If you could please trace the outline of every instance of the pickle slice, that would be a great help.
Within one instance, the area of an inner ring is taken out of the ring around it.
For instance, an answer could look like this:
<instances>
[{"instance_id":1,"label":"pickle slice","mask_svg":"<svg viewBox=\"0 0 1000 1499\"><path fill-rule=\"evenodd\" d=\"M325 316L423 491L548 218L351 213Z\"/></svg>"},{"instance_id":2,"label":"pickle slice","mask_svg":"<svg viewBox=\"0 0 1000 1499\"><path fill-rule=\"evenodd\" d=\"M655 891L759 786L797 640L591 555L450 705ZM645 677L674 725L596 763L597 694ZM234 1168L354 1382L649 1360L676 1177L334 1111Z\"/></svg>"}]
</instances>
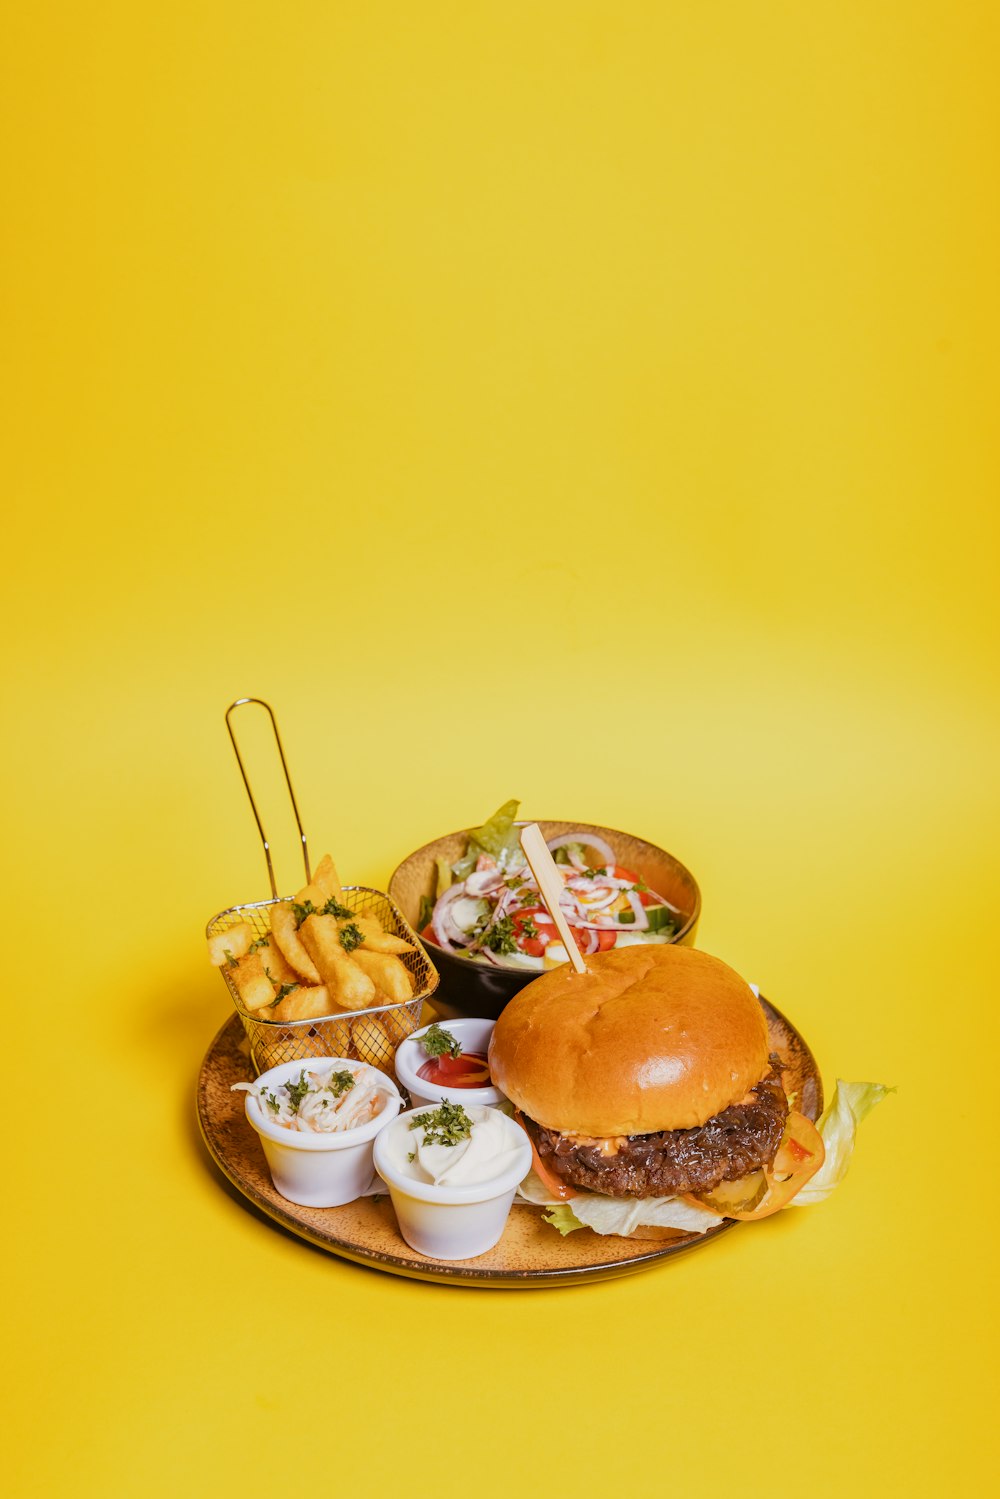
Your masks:
<instances>
[{"instance_id":1,"label":"pickle slice","mask_svg":"<svg viewBox=\"0 0 1000 1499\"><path fill-rule=\"evenodd\" d=\"M767 1176L763 1170L759 1170L739 1180L721 1183L709 1192L698 1194L696 1199L701 1205L722 1216L731 1216L737 1212L751 1212L760 1204L767 1193L769 1185Z\"/></svg>"}]
</instances>

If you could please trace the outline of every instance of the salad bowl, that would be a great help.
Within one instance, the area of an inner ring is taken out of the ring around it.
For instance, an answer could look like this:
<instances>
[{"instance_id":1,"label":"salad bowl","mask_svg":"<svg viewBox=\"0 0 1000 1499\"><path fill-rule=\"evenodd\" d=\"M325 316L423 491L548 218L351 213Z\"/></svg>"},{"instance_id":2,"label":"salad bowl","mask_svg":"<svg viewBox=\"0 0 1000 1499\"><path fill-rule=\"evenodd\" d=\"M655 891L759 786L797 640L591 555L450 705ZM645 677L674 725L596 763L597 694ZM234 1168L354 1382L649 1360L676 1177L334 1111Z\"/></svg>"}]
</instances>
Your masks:
<instances>
[{"instance_id":1,"label":"salad bowl","mask_svg":"<svg viewBox=\"0 0 1000 1499\"><path fill-rule=\"evenodd\" d=\"M471 836L467 830L444 835L414 851L398 865L389 882L388 892L412 927L419 932L441 980L434 1004L445 1014L497 1018L509 1000L538 975L536 971L480 961L449 951L434 940L420 919L422 902L434 892L438 861L454 864L464 856ZM545 839L554 840L573 833L594 834L611 847L618 861L678 910L677 928L669 937L670 942L693 947L701 909L700 891L693 875L675 856L645 839L604 826L565 820L538 820Z\"/></svg>"}]
</instances>

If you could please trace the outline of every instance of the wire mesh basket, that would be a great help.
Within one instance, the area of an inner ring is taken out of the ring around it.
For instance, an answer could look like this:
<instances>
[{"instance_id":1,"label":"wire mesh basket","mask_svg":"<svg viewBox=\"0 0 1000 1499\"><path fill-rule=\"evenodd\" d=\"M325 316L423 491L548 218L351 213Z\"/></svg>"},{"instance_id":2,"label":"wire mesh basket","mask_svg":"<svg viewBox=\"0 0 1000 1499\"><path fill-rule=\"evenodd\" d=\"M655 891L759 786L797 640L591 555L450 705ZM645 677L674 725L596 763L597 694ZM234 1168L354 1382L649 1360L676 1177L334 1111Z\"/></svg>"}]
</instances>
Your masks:
<instances>
[{"instance_id":1,"label":"wire mesh basket","mask_svg":"<svg viewBox=\"0 0 1000 1499\"><path fill-rule=\"evenodd\" d=\"M220 969L249 1041L251 1060L258 1074L282 1062L326 1056L357 1058L394 1076L394 1051L403 1039L419 1026L422 1004L437 988L437 974L398 907L387 895L370 887L344 887L343 900L355 915L376 917L386 931L411 943L413 951L398 955L410 973L415 991L411 1000L358 1011L339 1011L328 1018L283 1022L264 1019L244 1005L225 964ZM231 908L214 916L206 927L206 937L214 936L241 922L251 925L255 938L270 934L270 910L282 901L271 900Z\"/></svg>"},{"instance_id":2,"label":"wire mesh basket","mask_svg":"<svg viewBox=\"0 0 1000 1499\"><path fill-rule=\"evenodd\" d=\"M226 963L219 969L246 1031L252 1064L259 1073L283 1062L326 1056L352 1058L366 1062L393 1076L395 1047L419 1025L423 1001L436 990L439 976L398 906L387 894L366 886L346 886L339 897L355 916L376 918L386 932L406 940L410 949L396 955L410 973L413 986L412 999L353 1011L338 1008L328 1017L291 1021L267 1019L245 1006ZM272 909L293 898L278 896L270 847L232 725L233 712L247 705L256 705L268 713L300 839L306 882L311 879L307 844L274 714L266 701L246 697L231 704L226 713L226 723L263 846L273 899L229 908L215 915L205 927L209 939L242 922L251 926L255 939L269 936Z\"/></svg>"}]
</instances>

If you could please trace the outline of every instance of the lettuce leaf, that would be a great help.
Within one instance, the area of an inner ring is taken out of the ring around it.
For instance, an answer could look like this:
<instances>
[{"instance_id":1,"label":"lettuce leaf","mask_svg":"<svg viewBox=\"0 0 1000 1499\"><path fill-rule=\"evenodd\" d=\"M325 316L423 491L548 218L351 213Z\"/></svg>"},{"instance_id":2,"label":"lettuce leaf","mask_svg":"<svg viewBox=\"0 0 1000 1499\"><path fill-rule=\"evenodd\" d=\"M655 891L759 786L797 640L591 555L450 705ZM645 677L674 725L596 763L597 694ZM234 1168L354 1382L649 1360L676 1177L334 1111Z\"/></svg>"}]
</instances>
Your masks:
<instances>
[{"instance_id":1,"label":"lettuce leaf","mask_svg":"<svg viewBox=\"0 0 1000 1499\"><path fill-rule=\"evenodd\" d=\"M564 1236L585 1226L602 1235L628 1236L639 1226L655 1226L672 1228L687 1232L704 1232L722 1222L722 1218L705 1209L693 1207L675 1198L615 1199L591 1193L577 1193L569 1202L551 1203L542 1218ZM527 1193L523 1182L518 1191L531 1201L532 1183Z\"/></svg>"},{"instance_id":2,"label":"lettuce leaf","mask_svg":"<svg viewBox=\"0 0 1000 1499\"><path fill-rule=\"evenodd\" d=\"M563 1237L584 1226L575 1216L568 1203L560 1203L550 1208L543 1216L545 1222L557 1229Z\"/></svg>"},{"instance_id":3,"label":"lettuce leaf","mask_svg":"<svg viewBox=\"0 0 1000 1499\"><path fill-rule=\"evenodd\" d=\"M475 842L481 851L488 853L498 860L502 853L519 845L519 836L514 824L519 807L519 800L509 800L502 805L483 826L469 830L470 843Z\"/></svg>"},{"instance_id":4,"label":"lettuce leaf","mask_svg":"<svg viewBox=\"0 0 1000 1499\"><path fill-rule=\"evenodd\" d=\"M567 1205L577 1220L600 1234L628 1235L639 1226L656 1226L701 1233L721 1223L723 1219L706 1209L691 1206L673 1197L630 1199L616 1199L588 1193L579 1193Z\"/></svg>"},{"instance_id":5,"label":"lettuce leaf","mask_svg":"<svg viewBox=\"0 0 1000 1499\"><path fill-rule=\"evenodd\" d=\"M824 1141L826 1156L823 1166L789 1203L789 1207L806 1206L825 1200L846 1175L854 1149L857 1127L871 1111L887 1094L895 1092L895 1088L876 1083L848 1082L838 1079L832 1101L819 1122L818 1129Z\"/></svg>"}]
</instances>

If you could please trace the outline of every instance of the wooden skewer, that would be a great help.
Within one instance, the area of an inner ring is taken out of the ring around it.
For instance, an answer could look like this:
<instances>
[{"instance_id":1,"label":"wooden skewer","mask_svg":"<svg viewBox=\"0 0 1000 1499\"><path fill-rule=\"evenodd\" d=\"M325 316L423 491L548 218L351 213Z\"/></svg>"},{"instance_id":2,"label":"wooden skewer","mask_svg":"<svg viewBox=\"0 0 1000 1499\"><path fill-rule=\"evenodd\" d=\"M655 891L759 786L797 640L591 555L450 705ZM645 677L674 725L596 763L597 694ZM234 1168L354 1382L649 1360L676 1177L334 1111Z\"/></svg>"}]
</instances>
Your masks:
<instances>
[{"instance_id":1,"label":"wooden skewer","mask_svg":"<svg viewBox=\"0 0 1000 1499\"><path fill-rule=\"evenodd\" d=\"M522 828L520 840L526 859L539 888L541 898L553 920L571 962L577 973L585 974L588 970L560 904L563 883L551 853L547 847L541 830L537 824L530 824Z\"/></svg>"}]
</instances>

